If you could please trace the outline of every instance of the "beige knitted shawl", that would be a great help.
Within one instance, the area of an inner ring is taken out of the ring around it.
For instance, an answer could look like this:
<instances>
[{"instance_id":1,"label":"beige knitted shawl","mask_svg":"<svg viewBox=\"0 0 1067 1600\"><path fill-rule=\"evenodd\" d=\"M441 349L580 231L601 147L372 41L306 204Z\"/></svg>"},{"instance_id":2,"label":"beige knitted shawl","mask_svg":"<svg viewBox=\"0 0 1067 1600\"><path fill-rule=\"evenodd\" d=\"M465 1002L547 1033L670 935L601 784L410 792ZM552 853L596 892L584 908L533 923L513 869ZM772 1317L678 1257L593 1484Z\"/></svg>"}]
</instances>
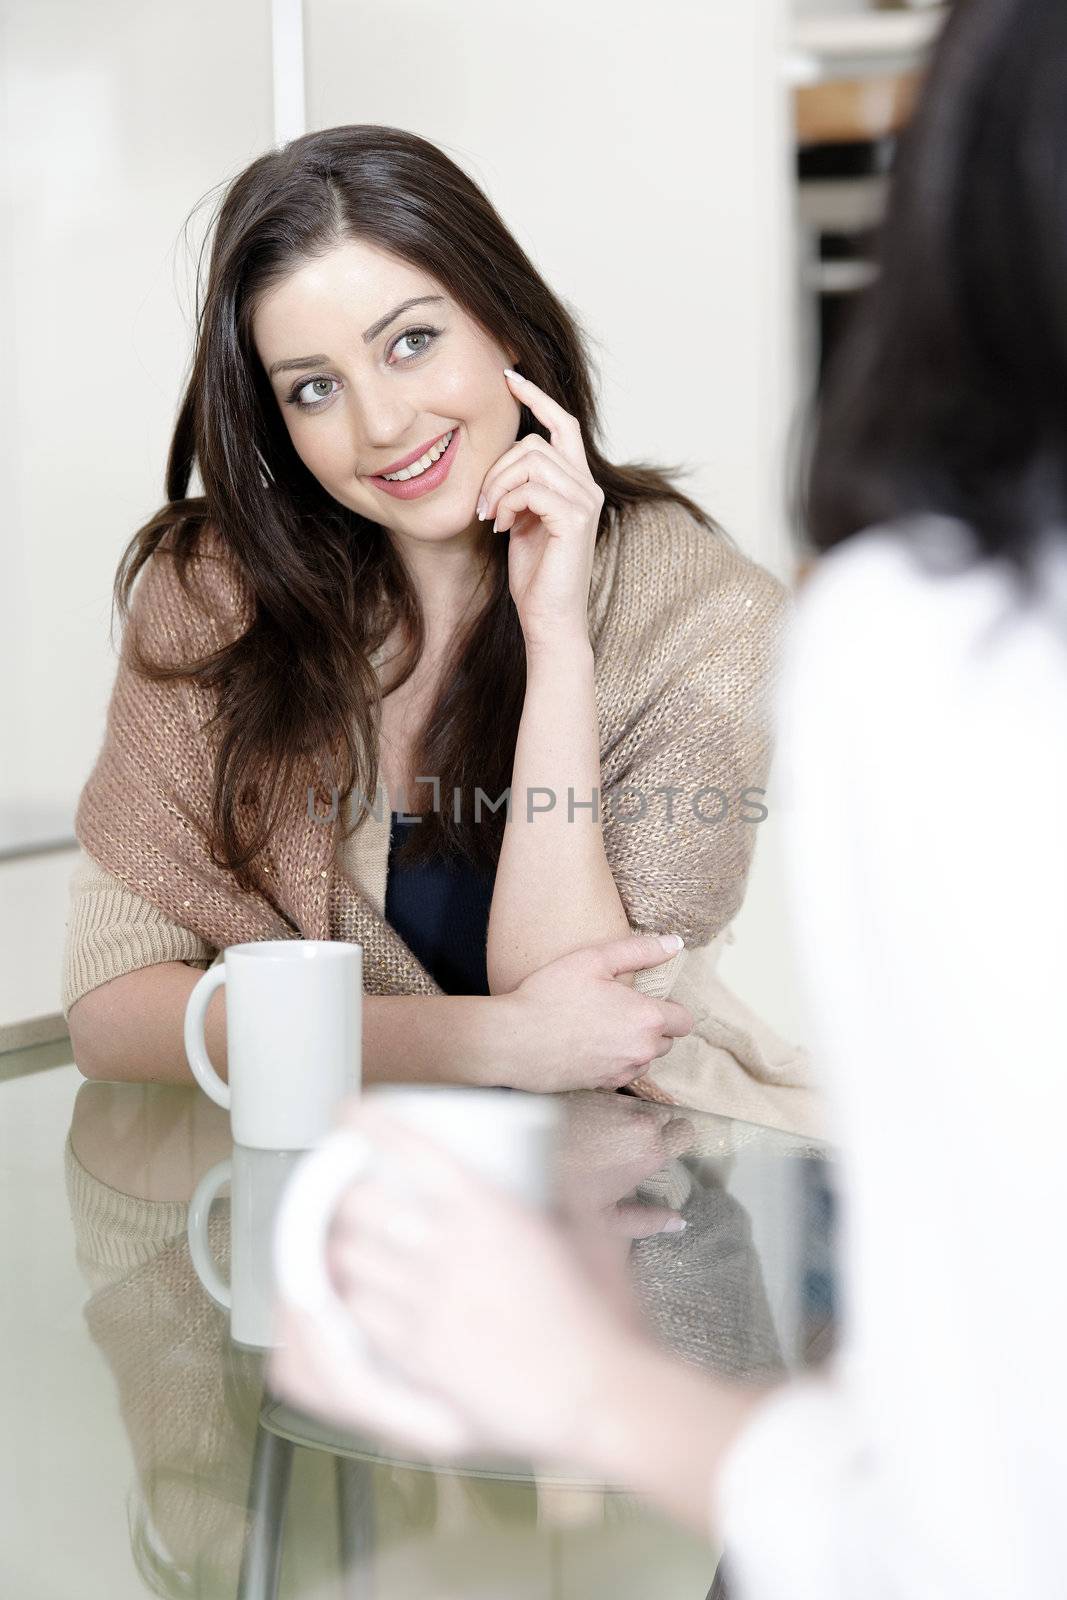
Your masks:
<instances>
[{"instance_id":1,"label":"beige knitted shawl","mask_svg":"<svg viewBox=\"0 0 1067 1600\"><path fill-rule=\"evenodd\" d=\"M771 756L770 706L788 595L778 580L671 500L633 506L606 524L595 547L588 608L600 742L604 849L633 930L680 933L689 947L706 947L723 935L739 908L758 828L742 792L765 787ZM309 816L309 788L320 819L332 810L324 760L308 757L298 770L276 833L254 866L256 890L242 893L230 872L212 863L207 841L217 736L204 725L217 707L210 693L187 682L153 683L133 673L124 642L100 753L79 799L74 830L85 850L132 891L219 950L239 942L294 937L353 941L362 945L366 994L442 994L440 986L344 869L336 847L341 818L328 823ZM179 585L171 552L162 546L148 561L135 586L131 611L149 653L171 663L214 651L246 631L253 614L248 588L218 535L209 530L190 568L190 595ZM782 1087L800 1087L808 1068L802 1053L785 1048L786 1069L772 1069ZM804 1131L813 1125L807 1107L753 1118ZM746 1115L718 1097L706 1109ZM651 1072L640 1091L663 1099Z\"/></svg>"}]
</instances>

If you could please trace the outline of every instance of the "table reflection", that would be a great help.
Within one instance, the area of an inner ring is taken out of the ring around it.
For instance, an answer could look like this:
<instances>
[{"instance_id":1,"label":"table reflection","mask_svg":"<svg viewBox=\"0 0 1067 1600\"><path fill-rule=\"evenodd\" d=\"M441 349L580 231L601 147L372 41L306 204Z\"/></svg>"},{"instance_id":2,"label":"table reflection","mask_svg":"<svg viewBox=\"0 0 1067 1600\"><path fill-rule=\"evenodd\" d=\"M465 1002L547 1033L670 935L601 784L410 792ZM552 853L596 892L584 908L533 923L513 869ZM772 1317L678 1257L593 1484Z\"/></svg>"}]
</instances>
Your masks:
<instances>
[{"instance_id":1,"label":"table reflection","mask_svg":"<svg viewBox=\"0 0 1067 1600\"><path fill-rule=\"evenodd\" d=\"M537 1586L565 1540L586 1540L587 1592L596 1592L620 1559L619 1539L635 1541L633 1562L652 1561L664 1579L665 1540L673 1560L713 1575L713 1554L661 1523L621 1489L533 1473L521 1463L486 1462L448 1470L399 1459L373 1440L331 1430L276 1400L264 1388L264 1354L233 1341L229 1313L210 1297L193 1267L187 1237L189 1200L207 1171L234 1154L227 1117L194 1090L162 1085L88 1083L79 1088L64 1155L77 1261L90 1291L84 1321L114 1380L136 1475L127 1500L135 1566L154 1594L196 1594L332 1594L340 1577L347 1593L401 1593L419 1570L454 1573L455 1593L470 1596L484 1579L494 1595L551 1592ZM822 1151L786 1135L610 1093L566 1094L557 1184L572 1214L598 1218L607 1246L625 1259L635 1300L660 1340L688 1361L730 1377L769 1375L825 1350L833 1329L829 1312L804 1303L805 1272L826 1251L830 1214L812 1232L809 1199L826 1175ZM231 1207L221 1199L206 1218L206 1242L224 1280L231 1266ZM673 1209L688 1223L681 1233L641 1233Z\"/></svg>"}]
</instances>

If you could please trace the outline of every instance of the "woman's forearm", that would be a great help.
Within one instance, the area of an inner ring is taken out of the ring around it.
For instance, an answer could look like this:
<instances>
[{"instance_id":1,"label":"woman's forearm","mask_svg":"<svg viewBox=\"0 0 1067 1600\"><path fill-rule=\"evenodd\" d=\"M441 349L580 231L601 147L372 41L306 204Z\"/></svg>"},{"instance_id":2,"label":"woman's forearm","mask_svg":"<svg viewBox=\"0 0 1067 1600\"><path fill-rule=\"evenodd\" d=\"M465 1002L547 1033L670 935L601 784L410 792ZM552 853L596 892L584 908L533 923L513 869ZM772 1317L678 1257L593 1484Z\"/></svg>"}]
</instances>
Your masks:
<instances>
[{"instance_id":1,"label":"woman's forearm","mask_svg":"<svg viewBox=\"0 0 1067 1600\"><path fill-rule=\"evenodd\" d=\"M496 872L488 929L487 960L490 987L494 994L511 991L534 970L586 944L629 935L631 930L604 851L601 815L599 735L594 686L594 654L587 637L552 650L528 651L526 696L516 744L511 791L511 804Z\"/></svg>"},{"instance_id":2,"label":"woman's forearm","mask_svg":"<svg viewBox=\"0 0 1067 1600\"><path fill-rule=\"evenodd\" d=\"M509 1080L505 1058L505 1035L500 1025L501 1002L487 996L441 995L364 996L363 1003L363 1082L426 1082L497 1086Z\"/></svg>"},{"instance_id":3,"label":"woman's forearm","mask_svg":"<svg viewBox=\"0 0 1067 1600\"><path fill-rule=\"evenodd\" d=\"M184 1018L189 996L202 973L179 962L165 962L121 975L83 996L70 1008L69 1025L76 1063L86 1077L110 1081L195 1083L184 1050ZM501 1081L503 1033L498 1021L499 1004L487 996L376 996L363 994L362 1067L363 1081L489 1083ZM209 1056L223 1078L227 1077L225 989L212 996L206 1014L206 1040Z\"/></svg>"},{"instance_id":4,"label":"woman's forearm","mask_svg":"<svg viewBox=\"0 0 1067 1600\"><path fill-rule=\"evenodd\" d=\"M87 992L70 1007L68 1026L76 1064L87 1078L113 1082L128 1081L194 1084L184 1049L184 1016L190 993L203 973L179 961L157 963L122 974ZM219 990L210 998L205 1017L205 1041L211 1061L224 1079L228 1076L224 991Z\"/></svg>"}]
</instances>

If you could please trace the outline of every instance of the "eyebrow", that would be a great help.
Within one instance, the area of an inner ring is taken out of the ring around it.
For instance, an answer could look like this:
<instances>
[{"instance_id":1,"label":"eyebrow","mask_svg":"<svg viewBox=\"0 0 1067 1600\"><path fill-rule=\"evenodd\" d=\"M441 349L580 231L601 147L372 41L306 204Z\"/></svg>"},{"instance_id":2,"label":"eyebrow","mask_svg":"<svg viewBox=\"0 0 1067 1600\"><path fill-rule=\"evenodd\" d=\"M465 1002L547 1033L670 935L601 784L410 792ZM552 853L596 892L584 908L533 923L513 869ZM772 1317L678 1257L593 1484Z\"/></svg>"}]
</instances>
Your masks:
<instances>
[{"instance_id":1,"label":"eyebrow","mask_svg":"<svg viewBox=\"0 0 1067 1600\"><path fill-rule=\"evenodd\" d=\"M431 303L443 303L444 297L440 295L428 295L407 299L364 331L362 337L363 343L370 343L380 335L395 319L414 306ZM329 356L320 353L302 357L283 360L272 364L267 375L271 378L277 373L329 362Z\"/></svg>"}]
</instances>

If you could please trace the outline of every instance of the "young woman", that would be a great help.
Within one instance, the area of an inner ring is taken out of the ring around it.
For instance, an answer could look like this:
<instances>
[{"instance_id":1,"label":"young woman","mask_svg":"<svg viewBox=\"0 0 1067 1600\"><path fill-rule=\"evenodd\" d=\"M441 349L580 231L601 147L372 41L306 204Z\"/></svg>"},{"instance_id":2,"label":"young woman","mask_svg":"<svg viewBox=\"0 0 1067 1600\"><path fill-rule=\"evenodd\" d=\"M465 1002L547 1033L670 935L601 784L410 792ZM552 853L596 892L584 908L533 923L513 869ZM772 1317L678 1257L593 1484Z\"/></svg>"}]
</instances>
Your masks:
<instances>
[{"instance_id":1,"label":"young woman","mask_svg":"<svg viewBox=\"0 0 1067 1600\"><path fill-rule=\"evenodd\" d=\"M302 1316L286 1315L274 1381L299 1404L445 1456L489 1445L546 1462L569 1461L644 1490L697 1528L715 1529L742 1600L905 1600L1048 1600L1065 1593L1060 1527L1067 1472L1067 1373L1065 1369L1063 967L1067 944L1067 383L1067 10L1060 0L960 0L951 13L894 185L879 278L838 360L814 455L810 526L825 551L799 603L778 706L782 793L794 914L842 1156L844 1329L832 1369L791 1383L747 1389L709 1381L618 1321L557 1233L369 1106L353 1106L350 1119L419 1175L409 1195L374 1178L351 1189L331 1249L334 1272L371 1344L395 1376L337 1361Z\"/></svg>"},{"instance_id":2,"label":"young woman","mask_svg":"<svg viewBox=\"0 0 1067 1600\"><path fill-rule=\"evenodd\" d=\"M259 159L233 182L218 215L193 364L168 463L168 503L130 542L115 587L129 622L102 751L81 797L75 827L86 857L74 882L64 1000L78 1061L88 1075L186 1077L181 1020L195 970L235 941L295 936L357 940L364 946L366 1076L501 1083L548 1089L623 1085L792 1128L812 1120L804 1054L780 1041L721 988L715 959L742 898L770 755L766 705L786 593L659 470L605 460L581 335L479 189L436 147L399 129L351 125L309 135ZM211 1053L225 1065L222 998L208 1015ZM681 936L686 952L664 951L657 934ZM205 492L187 495L194 462Z\"/></svg>"}]
</instances>

